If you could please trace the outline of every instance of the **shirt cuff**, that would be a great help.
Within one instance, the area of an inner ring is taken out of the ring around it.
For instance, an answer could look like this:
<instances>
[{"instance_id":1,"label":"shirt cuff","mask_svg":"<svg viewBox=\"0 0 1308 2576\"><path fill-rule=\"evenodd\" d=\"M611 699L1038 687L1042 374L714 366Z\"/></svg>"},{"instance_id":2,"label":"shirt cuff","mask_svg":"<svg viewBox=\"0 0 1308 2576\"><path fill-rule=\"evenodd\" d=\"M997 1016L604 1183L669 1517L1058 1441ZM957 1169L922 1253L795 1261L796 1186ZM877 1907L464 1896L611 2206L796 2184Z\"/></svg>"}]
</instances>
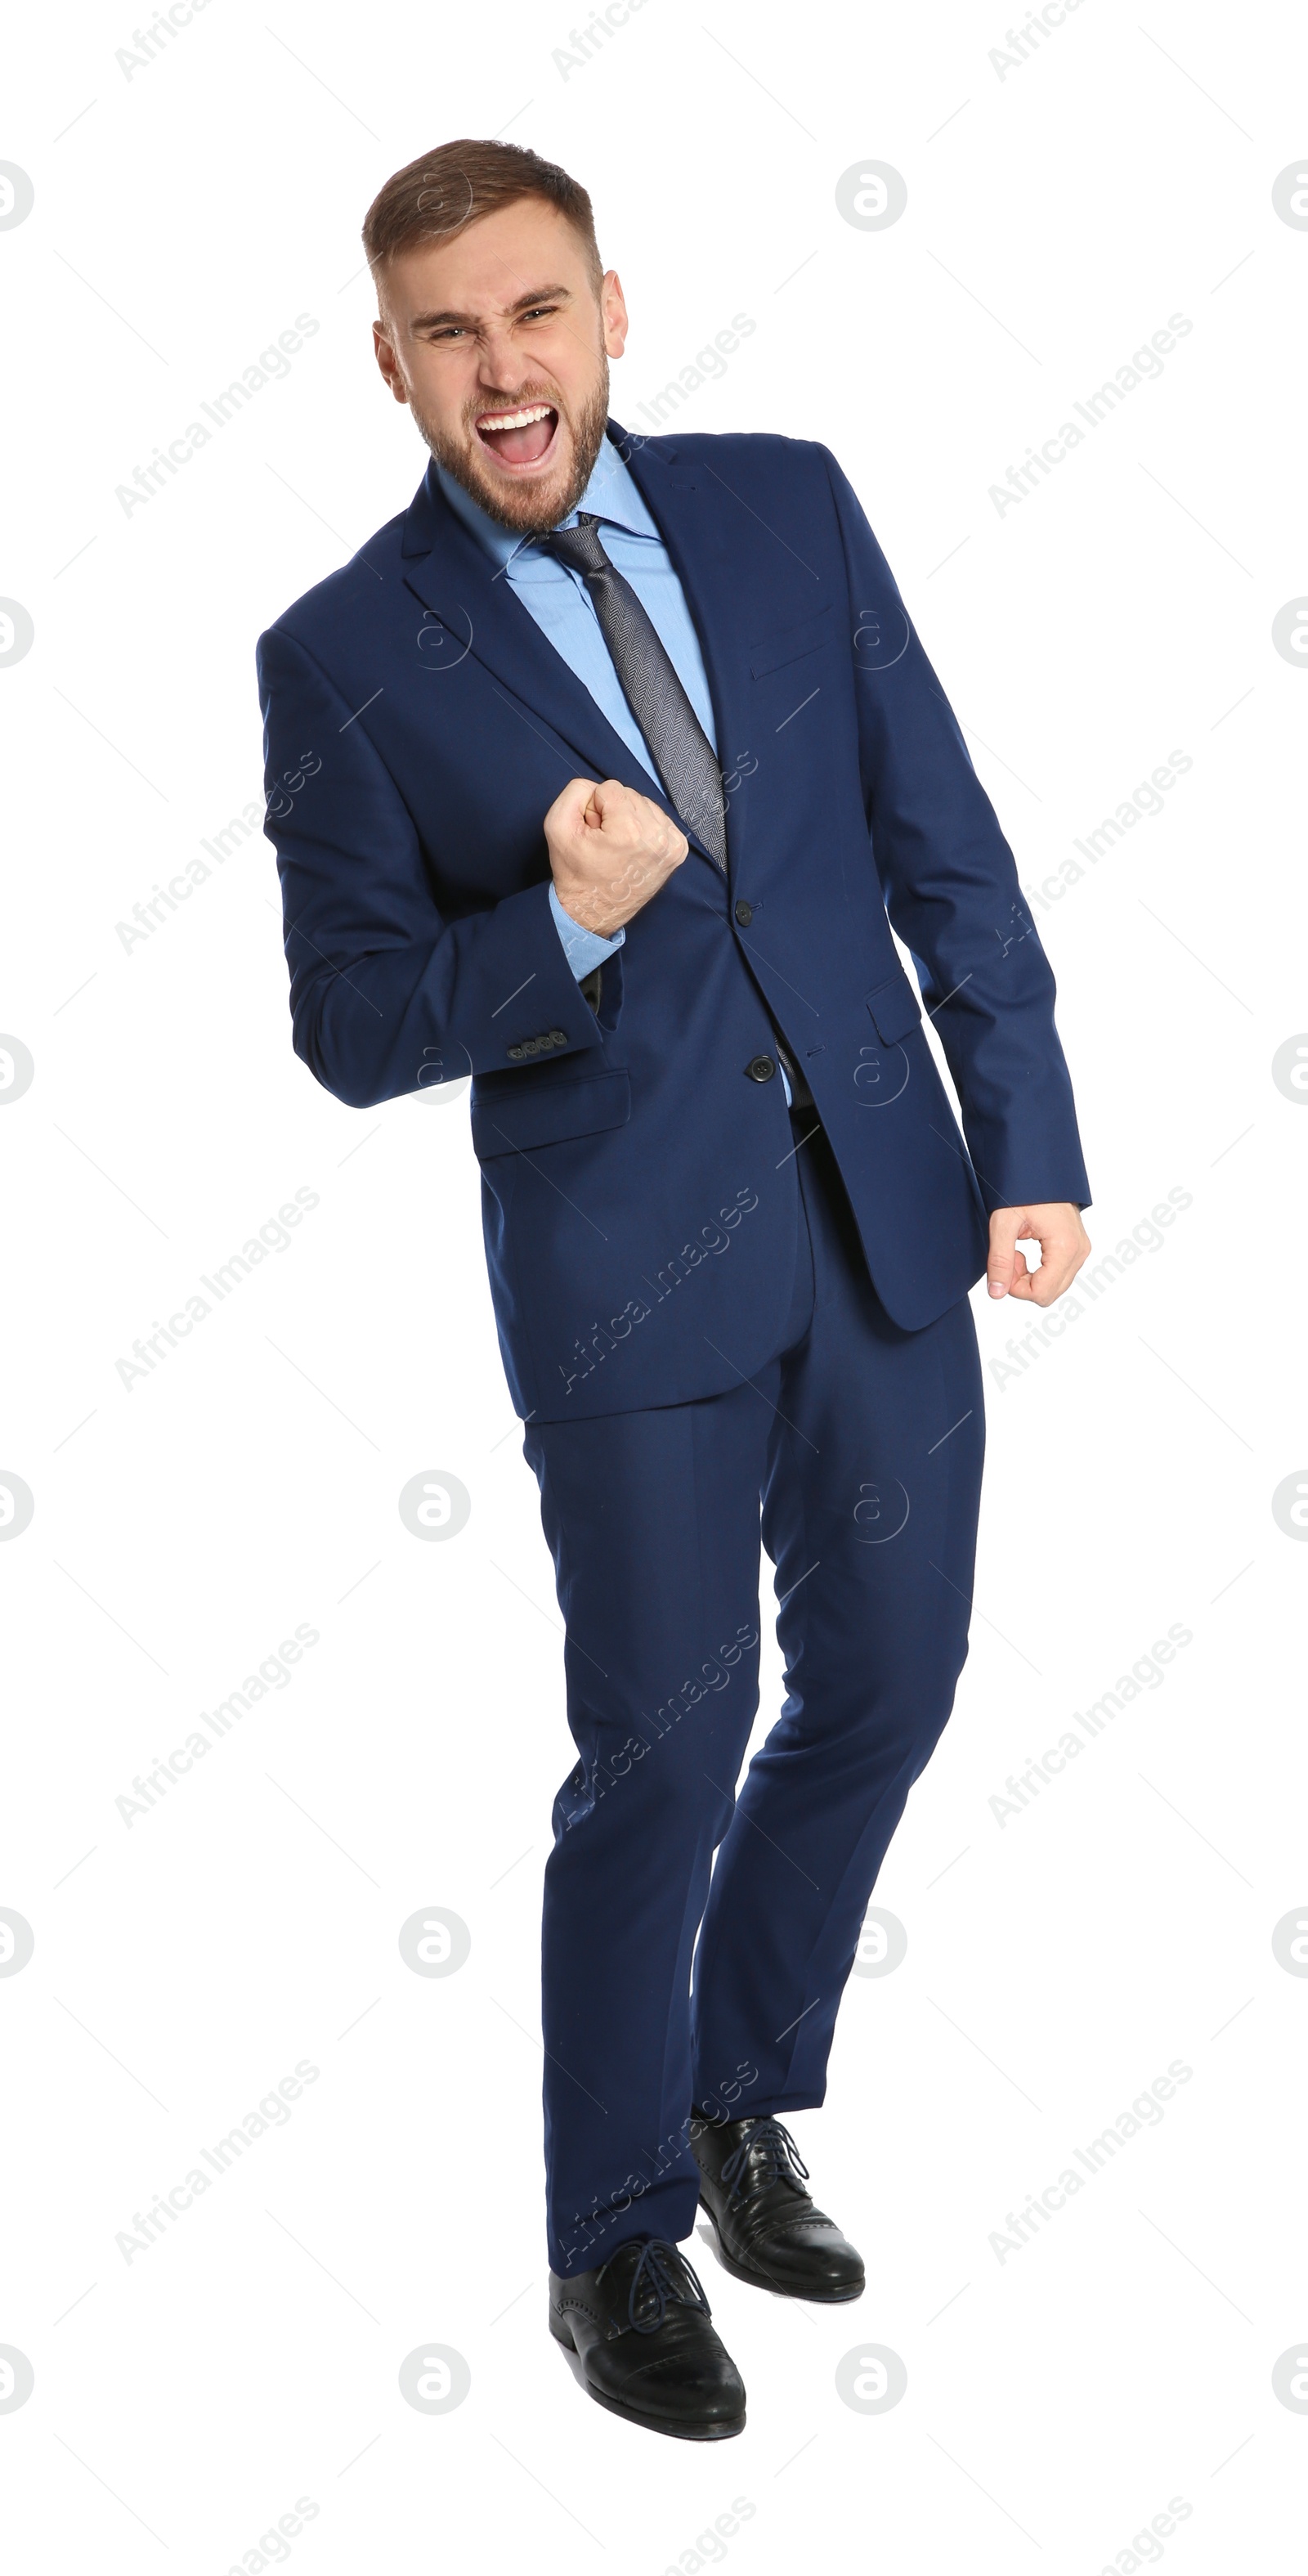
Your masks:
<instances>
[{"instance_id":1,"label":"shirt cuff","mask_svg":"<svg viewBox=\"0 0 1308 2576\"><path fill-rule=\"evenodd\" d=\"M553 882L549 890L550 908L570 969L579 982L625 942L625 928L621 928L610 939L589 931L573 920L560 903Z\"/></svg>"}]
</instances>

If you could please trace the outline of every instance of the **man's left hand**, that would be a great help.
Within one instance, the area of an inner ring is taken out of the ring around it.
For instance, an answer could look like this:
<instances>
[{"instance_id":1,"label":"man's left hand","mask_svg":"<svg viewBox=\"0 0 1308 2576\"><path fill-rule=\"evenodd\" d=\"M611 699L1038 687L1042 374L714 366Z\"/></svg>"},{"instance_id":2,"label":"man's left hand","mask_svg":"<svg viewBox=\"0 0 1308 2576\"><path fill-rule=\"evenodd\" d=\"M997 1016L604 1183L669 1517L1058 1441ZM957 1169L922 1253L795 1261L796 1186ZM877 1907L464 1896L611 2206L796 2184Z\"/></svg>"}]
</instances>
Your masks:
<instances>
[{"instance_id":1,"label":"man's left hand","mask_svg":"<svg viewBox=\"0 0 1308 2576\"><path fill-rule=\"evenodd\" d=\"M1077 1207L1070 1203L1042 1203L995 1210L991 1215L987 1279L991 1299L1010 1294L1048 1307L1066 1291L1092 1249ZM1017 1248L1019 1239L1036 1241L1042 1255L1037 1269L1029 1270L1025 1255Z\"/></svg>"}]
</instances>

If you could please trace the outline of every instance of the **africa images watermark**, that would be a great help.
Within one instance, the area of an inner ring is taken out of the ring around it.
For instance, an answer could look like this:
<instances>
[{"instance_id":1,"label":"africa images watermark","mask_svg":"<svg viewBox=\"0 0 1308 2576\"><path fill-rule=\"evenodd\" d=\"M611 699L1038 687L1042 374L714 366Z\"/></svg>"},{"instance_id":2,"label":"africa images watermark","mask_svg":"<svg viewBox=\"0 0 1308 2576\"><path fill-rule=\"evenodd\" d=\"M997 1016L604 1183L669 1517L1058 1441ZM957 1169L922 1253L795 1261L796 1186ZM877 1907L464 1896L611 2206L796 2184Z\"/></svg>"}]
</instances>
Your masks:
<instances>
[{"instance_id":1,"label":"africa images watermark","mask_svg":"<svg viewBox=\"0 0 1308 2576\"><path fill-rule=\"evenodd\" d=\"M113 927L124 953L130 954L169 922L196 888L206 882L234 851L260 830L264 807L252 801L244 806L240 816L233 816L211 840L200 837L200 847L208 859L192 858L185 863L185 872L173 875L165 888L155 881L151 896L135 903L130 921L118 920Z\"/></svg>"},{"instance_id":2,"label":"africa images watermark","mask_svg":"<svg viewBox=\"0 0 1308 2576\"><path fill-rule=\"evenodd\" d=\"M1001 84L1011 71L1020 68L1037 53L1053 32L1065 24L1066 17L1081 5L1081 0L1046 0L1045 6L1031 12L1027 19L1016 29L1010 27L1006 32L1006 49L996 47L989 50L988 59Z\"/></svg>"},{"instance_id":3,"label":"africa images watermark","mask_svg":"<svg viewBox=\"0 0 1308 2576\"><path fill-rule=\"evenodd\" d=\"M1037 451L1029 446L1026 459L1020 466L1007 468L1007 486L993 482L987 490L1000 518L1039 488L1040 477L1047 477L1147 379L1162 376L1165 358L1194 328L1192 321L1182 313L1171 314L1165 327L1160 327L1085 401L1076 400L1072 406L1084 425L1066 419Z\"/></svg>"},{"instance_id":4,"label":"africa images watermark","mask_svg":"<svg viewBox=\"0 0 1308 2576\"><path fill-rule=\"evenodd\" d=\"M1075 1710L1056 1747L1048 1748L1039 1758L1027 1757L1027 1767L1019 1774L1009 1773L1005 1792L992 1795L987 1803L999 1829L1003 1830L1010 1818L1024 1812L1033 1799L1106 1730L1106 1725L1145 1690L1158 1690L1166 1678L1165 1668L1193 1639L1193 1631L1179 1621L1170 1626L1165 1638L1155 1640L1150 1650L1136 1659L1129 1672L1123 1674L1085 1711Z\"/></svg>"},{"instance_id":5,"label":"africa images watermark","mask_svg":"<svg viewBox=\"0 0 1308 2576\"><path fill-rule=\"evenodd\" d=\"M131 47L118 47L115 52L115 60L126 81L130 83L137 72L149 66L177 37L208 4L208 0L171 0L171 5L158 11L146 29L134 28Z\"/></svg>"},{"instance_id":6,"label":"africa images watermark","mask_svg":"<svg viewBox=\"0 0 1308 2576\"><path fill-rule=\"evenodd\" d=\"M127 519L167 487L167 477L174 477L268 384L291 373L291 360L320 329L319 321L307 312L296 315L294 325L281 332L213 401L202 401L198 407L211 425L193 419L165 450L157 446L148 465L135 467L132 483L119 483L114 492Z\"/></svg>"},{"instance_id":7,"label":"africa images watermark","mask_svg":"<svg viewBox=\"0 0 1308 2576\"><path fill-rule=\"evenodd\" d=\"M663 2576L695 2576L695 2571L720 2563L727 2556L727 2543L739 2534L740 2525L752 2519L756 2511L754 2503L743 2495L732 2500L731 2509L718 2514L713 2523L697 2533L694 2543L681 2552L678 2558L667 2566Z\"/></svg>"},{"instance_id":8,"label":"africa images watermark","mask_svg":"<svg viewBox=\"0 0 1308 2576\"><path fill-rule=\"evenodd\" d=\"M719 1210L719 1220L700 1227L701 1241L689 1241L660 1267L655 1281L644 1281L655 1290L655 1304L661 1303L712 1254L720 1256L731 1248L732 1230L759 1205L758 1194L750 1186L737 1190L735 1204ZM593 1321L588 1344L577 1336L573 1346L573 1367L558 1363L566 1396L577 1382L593 1373L596 1366L628 1339L635 1325L645 1321L655 1308L638 1295L628 1300L621 1312L610 1319L607 1329Z\"/></svg>"},{"instance_id":9,"label":"africa images watermark","mask_svg":"<svg viewBox=\"0 0 1308 2576\"><path fill-rule=\"evenodd\" d=\"M553 48L551 60L565 83L574 71L585 67L644 4L646 0L609 0L609 5L594 14L582 28L569 30L569 48Z\"/></svg>"},{"instance_id":10,"label":"africa images watermark","mask_svg":"<svg viewBox=\"0 0 1308 2576\"><path fill-rule=\"evenodd\" d=\"M157 2197L149 2211L134 2213L131 2229L117 2231L115 2241L127 2265L160 2240L169 2221L174 2223L271 2127L285 2125L291 2116L290 2105L319 2077L320 2069L304 2058L228 2133L216 2141L213 2148L201 2148L198 2160L175 2187Z\"/></svg>"},{"instance_id":11,"label":"africa images watermark","mask_svg":"<svg viewBox=\"0 0 1308 2576\"><path fill-rule=\"evenodd\" d=\"M151 1771L135 1775L131 1789L115 1798L116 1809L128 1832L138 1817L150 1813L164 1795L194 1768L270 1690L283 1690L292 1682L293 1668L320 1639L320 1630L303 1621L244 1680L211 1710L198 1711L199 1724L167 1758L153 1757Z\"/></svg>"},{"instance_id":12,"label":"africa images watermark","mask_svg":"<svg viewBox=\"0 0 1308 2576\"><path fill-rule=\"evenodd\" d=\"M115 1364L126 1393L133 1394L135 1381L149 1377L171 1350L175 1348L250 1274L251 1269L274 1253L290 1248L291 1230L320 1204L318 1192L302 1186L243 1246L215 1268L214 1274L200 1274L201 1285L210 1292L209 1300L195 1292L186 1299L184 1308L173 1313L165 1324L156 1318L153 1334L134 1340L134 1357L118 1358Z\"/></svg>"},{"instance_id":13,"label":"africa images watermark","mask_svg":"<svg viewBox=\"0 0 1308 2576\"><path fill-rule=\"evenodd\" d=\"M1083 838L1073 835L1073 846L1094 868L1102 857L1117 846L1141 819L1155 817L1164 811L1165 794L1194 767L1192 757L1184 749L1174 749L1132 791ZM1023 880L1023 890L1039 913L1048 912L1072 887L1087 877L1088 870L1077 858L1061 860L1057 872L1043 879L1038 887Z\"/></svg>"},{"instance_id":14,"label":"africa images watermark","mask_svg":"<svg viewBox=\"0 0 1308 2576\"><path fill-rule=\"evenodd\" d=\"M1148 2526L1133 2533L1130 2544L1119 2551L1111 2563L1105 2562L1099 2576L1133 2576L1133 2572L1143 2566L1156 2564L1163 2554L1163 2542L1175 2534L1177 2526L1188 2520L1193 2512L1193 2505L1181 2495L1173 2495L1166 2508L1153 2515Z\"/></svg>"},{"instance_id":15,"label":"africa images watermark","mask_svg":"<svg viewBox=\"0 0 1308 2576\"><path fill-rule=\"evenodd\" d=\"M1021 2213L1007 2213L1004 2230L991 2231L987 2240L1001 2267L1011 2254L1024 2249L1044 2224L1065 2207L1068 2200L1087 2185L1145 2126L1157 2126L1164 2117L1164 2104L1192 2077L1193 2069L1178 2057L1111 2124L1085 2147L1072 2150L1076 2163L1069 2163L1042 2193L1032 2196Z\"/></svg>"},{"instance_id":16,"label":"africa images watermark","mask_svg":"<svg viewBox=\"0 0 1308 2576\"><path fill-rule=\"evenodd\" d=\"M692 2137L706 2125L724 2123L743 2115L739 2108L741 2097L759 2081L759 2067L750 2061L740 2061L731 2076L725 2076L707 2089L700 2107L704 2122L696 2111L688 2112L673 2131L658 2143L656 2151L639 2149L644 2161L653 2168L652 2175L630 2173L605 2203L585 2213L575 2212L571 2224L578 2232L563 2249L567 2261L573 2265L579 2251L589 2252L603 2235L653 2186L667 2178L674 2168L693 2162Z\"/></svg>"},{"instance_id":17,"label":"africa images watermark","mask_svg":"<svg viewBox=\"0 0 1308 2576\"><path fill-rule=\"evenodd\" d=\"M633 1767L707 1696L727 1688L742 1656L759 1644L759 1630L752 1622L739 1625L733 1639L723 1645L657 1707L651 1720L639 1713L654 1730L652 1738L637 1734L629 1735L623 1746L603 1760L597 1754L589 1771L580 1763L569 1784L571 1796L579 1802L564 1818L564 1832L591 1815L596 1802L619 1780L630 1775Z\"/></svg>"},{"instance_id":18,"label":"africa images watermark","mask_svg":"<svg viewBox=\"0 0 1308 2576\"><path fill-rule=\"evenodd\" d=\"M637 406L655 429L661 429L668 414L674 412L707 381L720 379L726 374L728 358L735 354L742 340L752 336L758 326L753 318L742 312L732 317L730 326L719 330L711 341L697 351L694 360L683 367L649 403L642 402Z\"/></svg>"},{"instance_id":19,"label":"africa images watermark","mask_svg":"<svg viewBox=\"0 0 1308 2576\"><path fill-rule=\"evenodd\" d=\"M302 2495L296 2499L294 2509L289 2509L280 2516L275 2529L269 2528L261 2533L257 2543L247 2550L238 2564L233 2561L226 2576L259 2576L259 2571L274 2563L283 2563L290 2555L289 2542L302 2534L304 2526L319 2517L320 2505L310 2497Z\"/></svg>"}]
</instances>

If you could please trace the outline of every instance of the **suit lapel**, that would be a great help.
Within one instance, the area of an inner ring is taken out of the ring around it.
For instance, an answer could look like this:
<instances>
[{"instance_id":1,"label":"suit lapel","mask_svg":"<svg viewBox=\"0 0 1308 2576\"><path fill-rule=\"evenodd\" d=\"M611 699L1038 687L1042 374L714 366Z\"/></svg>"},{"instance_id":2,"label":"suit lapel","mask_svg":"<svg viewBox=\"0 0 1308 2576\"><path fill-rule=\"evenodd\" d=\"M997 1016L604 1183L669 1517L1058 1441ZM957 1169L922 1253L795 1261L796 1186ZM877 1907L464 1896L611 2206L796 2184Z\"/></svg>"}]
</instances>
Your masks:
<instances>
[{"instance_id":1,"label":"suit lapel","mask_svg":"<svg viewBox=\"0 0 1308 2576\"><path fill-rule=\"evenodd\" d=\"M470 652L520 705L515 712L560 735L576 755L579 768L657 794L650 779L510 587L506 574L496 566L444 501L429 472L407 515L402 548L404 581L450 639L430 649L430 667L452 669ZM560 770L577 774L560 752Z\"/></svg>"},{"instance_id":2,"label":"suit lapel","mask_svg":"<svg viewBox=\"0 0 1308 2576\"><path fill-rule=\"evenodd\" d=\"M401 549L405 583L451 640L430 666L456 668L457 660L470 653L512 697L514 713L537 732L546 726L575 751L582 772L617 779L674 812L667 796L605 717L597 702L545 636L508 581L446 503L430 467L407 514ZM611 421L609 431L654 517L687 598L703 647L724 773L741 753L735 742L742 712L728 683L725 628L712 603L724 595L725 548L710 495L706 496L666 452L655 453ZM729 874L738 853L740 827L737 810L729 804L727 820ZM719 877L717 865L694 833L690 842ZM560 753L560 770L577 773Z\"/></svg>"},{"instance_id":3,"label":"suit lapel","mask_svg":"<svg viewBox=\"0 0 1308 2576\"><path fill-rule=\"evenodd\" d=\"M507 579L444 501L430 468L407 514L401 549L404 581L450 640L431 654L431 669L454 668L469 653L492 675L515 715L543 740L546 727L577 755L572 761L559 751L560 788L571 774L615 778L674 813L667 796L609 722L595 699L546 637Z\"/></svg>"}]
</instances>

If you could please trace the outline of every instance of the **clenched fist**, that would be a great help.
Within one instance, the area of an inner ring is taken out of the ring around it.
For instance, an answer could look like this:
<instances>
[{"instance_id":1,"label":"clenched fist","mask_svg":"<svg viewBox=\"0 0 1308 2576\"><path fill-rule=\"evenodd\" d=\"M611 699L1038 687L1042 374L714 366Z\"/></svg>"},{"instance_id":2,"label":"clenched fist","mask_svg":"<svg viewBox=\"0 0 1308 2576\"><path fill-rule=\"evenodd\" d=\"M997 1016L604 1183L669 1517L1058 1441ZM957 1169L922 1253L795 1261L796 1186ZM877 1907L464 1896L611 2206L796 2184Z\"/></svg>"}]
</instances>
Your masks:
<instances>
[{"instance_id":1,"label":"clenched fist","mask_svg":"<svg viewBox=\"0 0 1308 2576\"><path fill-rule=\"evenodd\" d=\"M1020 1208L1001 1208L991 1213L989 1227L988 1290L991 1299L1009 1295L1047 1307L1064 1294L1092 1249L1078 1210L1072 1203L1030 1203ZM1017 1247L1019 1239L1034 1240L1040 1248L1040 1264L1032 1271L1024 1255Z\"/></svg>"},{"instance_id":2,"label":"clenched fist","mask_svg":"<svg viewBox=\"0 0 1308 2576\"><path fill-rule=\"evenodd\" d=\"M609 938L648 903L688 854L688 840L657 803L620 783L573 779L546 813L544 828L557 897L567 914L585 929Z\"/></svg>"}]
</instances>

